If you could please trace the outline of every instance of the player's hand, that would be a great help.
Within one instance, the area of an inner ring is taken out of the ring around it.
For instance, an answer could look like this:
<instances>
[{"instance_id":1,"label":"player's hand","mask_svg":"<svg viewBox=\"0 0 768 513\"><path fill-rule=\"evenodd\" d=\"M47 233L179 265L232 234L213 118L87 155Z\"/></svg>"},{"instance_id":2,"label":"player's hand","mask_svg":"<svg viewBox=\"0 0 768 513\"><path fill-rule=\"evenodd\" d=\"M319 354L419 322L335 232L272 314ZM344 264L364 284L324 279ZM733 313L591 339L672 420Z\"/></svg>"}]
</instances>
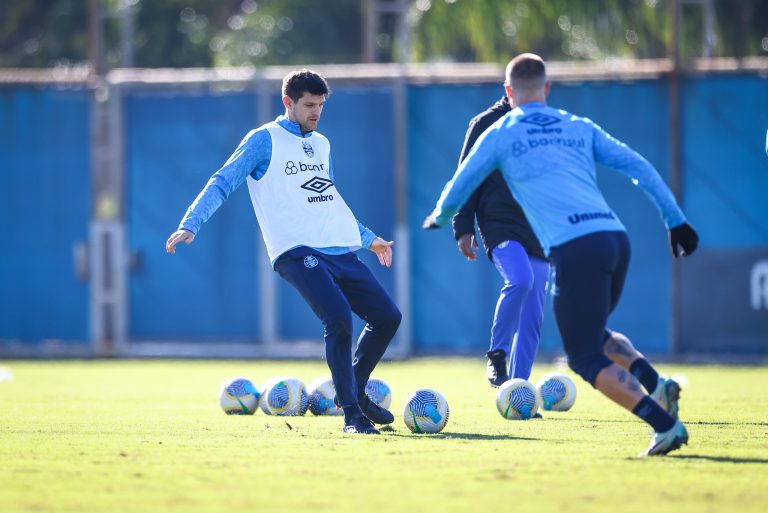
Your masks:
<instances>
[{"instance_id":1,"label":"player's hand","mask_svg":"<svg viewBox=\"0 0 768 513\"><path fill-rule=\"evenodd\" d=\"M436 229L440 227L436 222L433 216L430 213L430 215L426 217L424 221L423 220L422 228L426 230L432 229Z\"/></svg>"},{"instance_id":2,"label":"player's hand","mask_svg":"<svg viewBox=\"0 0 768 513\"><path fill-rule=\"evenodd\" d=\"M194 240L195 236L190 230L181 229L176 231L172 234L167 241L166 246L166 250L168 253L175 254L175 247L178 243L183 242L189 244Z\"/></svg>"},{"instance_id":3,"label":"player's hand","mask_svg":"<svg viewBox=\"0 0 768 513\"><path fill-rule=\"evenodd\" d=\"M376 254L382 266L390 267L393 259L393 253L391 248L394 244L394 241L386 241L377 236L376 238L371 244L369 249Z\"/></svg>"},{"instance_id":4,"label":"player's hand","mask_svg":"<svg viewBox=\"0 0 768 513\"><path fill-rule=\"evenodd\" d=\"M697 233L689 223L684 223L669 230L669 238L672 249L672 252L675 258L692 254L697 249L699 238Z\"/></svg>"},{"instance_id":5,"label":"player's hand","mask_svg":"<svg viewBox=\"0 0 768 513\"><path fill-rule=\"evenodd\" d=\"M458 247L463 256L468 260L472 261L476 261L476 250L478 249L478 245L475 236L472 234L462 234L457 241Z\"/></svg>"}]
</instances>

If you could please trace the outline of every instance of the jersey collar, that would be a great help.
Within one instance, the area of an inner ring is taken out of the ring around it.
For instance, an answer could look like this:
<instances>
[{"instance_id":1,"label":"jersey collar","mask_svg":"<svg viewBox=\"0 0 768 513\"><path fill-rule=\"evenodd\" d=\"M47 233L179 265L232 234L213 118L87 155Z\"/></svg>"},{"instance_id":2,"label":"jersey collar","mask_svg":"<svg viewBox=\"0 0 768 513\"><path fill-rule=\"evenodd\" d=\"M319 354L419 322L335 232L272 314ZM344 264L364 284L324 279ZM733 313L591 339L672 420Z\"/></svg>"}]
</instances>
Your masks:
<instances>
[{"instance_id":1,"label":"jersey collar","mask_svg":"<svg viewBox=\"0 0 768 513\"><path fill-rule=\"evenodd\" d=\"M280 115L274 120L278 125L285 129L292 134L303 138L310 137L313 133L313 131L302 133L300 125L290 120L284 115Z\"/></svg>"}]
</instances>

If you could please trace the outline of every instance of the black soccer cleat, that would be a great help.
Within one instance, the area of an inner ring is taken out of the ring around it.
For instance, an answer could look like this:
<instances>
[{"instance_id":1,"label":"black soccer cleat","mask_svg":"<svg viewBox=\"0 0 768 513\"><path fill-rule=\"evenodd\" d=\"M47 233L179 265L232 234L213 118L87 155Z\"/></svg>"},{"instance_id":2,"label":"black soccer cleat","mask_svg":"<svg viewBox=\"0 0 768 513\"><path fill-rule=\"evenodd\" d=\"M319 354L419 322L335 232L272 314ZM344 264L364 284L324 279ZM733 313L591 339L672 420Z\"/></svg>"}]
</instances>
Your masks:
<instances>
[{"instance_id":1,"label":"black soccer cleat","mask_svg":"<svg viewBox=\"0 0 768 513\"><path fill-rule=\"evenodd\" d=\"M359 400L358 404L365 416L372 422L376 424L391 424L394 420L393 414L386 409L381 407L371 400L369 396L366 394ZM339 409L341 407L339 403L338 396L334 396L334 402Z\"/></svg>"},{"instance_id":2,"label":"black soccer cleat","mask_svg":"<svg viewBox=\"0 0 768 513\"><path fill-rule=\"evenodd\" d=\"M498 349L485 353L488 358L486 375L492 387L496 388L500 386L505 382L509 380L507 369L506 354L504 350Z\"/></svg>"},{"instance_id":3,"label":"black soccer cleat","mask_svg":"<svg viewBox=\"0 0 768 513\"><path fill-rule=\"evenodd\" d=\"M364 416L357 416L349 420L345 419L344 423L343 432L350 434L380 434L380 431L374 427L374 426L368 418Z\"/></svg>"},{"instance_id":4,"label":"black soccer cleat","mask_svg":"<svg viewBox=\"0 0 768 513\"><path fill-rule=\"evenodd\" d=\"M392 413L386 409L378 405L370 399L367 393L358 403L363 413L369 420L375 424L390 424L394 421L394 417Z\"/></svg>"}]
</instances>

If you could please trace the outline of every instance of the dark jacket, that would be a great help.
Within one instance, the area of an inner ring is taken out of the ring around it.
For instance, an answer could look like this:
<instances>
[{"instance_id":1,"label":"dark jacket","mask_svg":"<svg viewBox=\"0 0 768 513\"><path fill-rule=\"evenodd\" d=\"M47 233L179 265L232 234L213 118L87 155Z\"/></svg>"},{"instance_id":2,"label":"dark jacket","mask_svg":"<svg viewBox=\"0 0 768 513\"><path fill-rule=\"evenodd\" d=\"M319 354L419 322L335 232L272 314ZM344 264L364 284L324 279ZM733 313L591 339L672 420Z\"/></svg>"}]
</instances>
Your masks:
<instances>
[{"instance_id":1,"label":"dark jacket","mask_svg":"<svg viewBox=\"0 0 768 513\"><path fill-rule=\"evenodd\" d=\"M473 193L469 200L453 218L452 223L454 235L457 240L464 234L474 234L474 219L476 214L481 239L485 247L488 258L492 260L491 250L506 239L519 242L530 256L545 259L543 251L522 209L513 197L500 171L496 170L491 173ZM512 109L506 95L490 108L476 116L470 121L460 159L460 163L464 160L480 135L495 122Z\"/></svg>"}]
</instances>

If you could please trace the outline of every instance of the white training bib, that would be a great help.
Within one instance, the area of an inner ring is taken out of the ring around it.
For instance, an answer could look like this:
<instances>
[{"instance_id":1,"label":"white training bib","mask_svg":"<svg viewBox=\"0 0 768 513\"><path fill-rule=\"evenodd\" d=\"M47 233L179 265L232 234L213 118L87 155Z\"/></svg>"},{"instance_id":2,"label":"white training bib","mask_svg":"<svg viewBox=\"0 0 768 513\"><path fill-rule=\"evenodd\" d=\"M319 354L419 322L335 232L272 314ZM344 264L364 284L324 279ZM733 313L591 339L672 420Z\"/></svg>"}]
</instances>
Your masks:
<instances>
[{"instance_id":1,"label":"white training bib","mask_svg":"<svg viewBox=\"0 0 768 513\"><path fill-rule=\"evenodd\" d=\"M287 250L300 245L317 248L330 247L348 247L352 250L359 249L362 244L358 225L354 216L329 178L330 144L324 136L316 132L305 138L296 136L272 121L265 126L271 136L272 148L270 164L265 174L257 181L248 175L247 182L250 196L271 262Z\"/></svg>"}]
</instances>

